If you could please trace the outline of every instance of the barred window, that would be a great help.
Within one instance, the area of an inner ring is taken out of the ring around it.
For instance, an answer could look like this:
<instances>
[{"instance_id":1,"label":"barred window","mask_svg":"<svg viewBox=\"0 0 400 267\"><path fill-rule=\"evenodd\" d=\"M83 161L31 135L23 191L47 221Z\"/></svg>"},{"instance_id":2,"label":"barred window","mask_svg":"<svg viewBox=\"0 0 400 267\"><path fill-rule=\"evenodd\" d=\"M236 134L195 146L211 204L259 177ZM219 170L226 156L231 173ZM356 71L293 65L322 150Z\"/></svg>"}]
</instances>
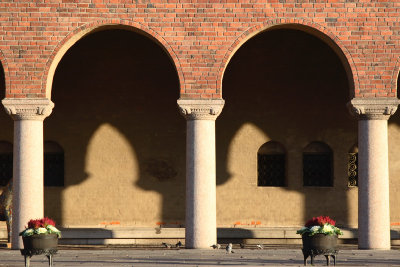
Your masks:
<instances>
[{"instance_id":1,"label":"barred window","mask_svg":"<svg viewBox=\"0 0 400 267\"><path fill-rule=\"evenodd\" d=\"M13 173L13 145L9 142L4 141L0 141L0 186L6 186L11 179L12 179Z\"/></svg>"},{"instance_id":2,"label":"barred window","mask_svg":"<svg viewBox=\"0 0 400 267\"><path fill-rule=\"evenodd\" d=\"M273 141L271 141L266 143L260 147L257 154L258 158L258 186L286 186L286 172L285 168L286 162L286 152L284 147L280 143Z\"/></svg>"},{"instance_id":3,"label":"barred window","mask_svg":"<svg viewBox=\"0 0 400 267\"><path fill-rule=\"evenodd\" d=\"M313 186L328 187L333 186L333 154L331 148L326 144L322 142L312 142L304 148L303 153L303 186Z\"/></svg>"},{"instance_id":4,"label":"barred window","mask_svg":"<svg viewBox=\"0 0 400 267\"><path fill-rule=\"evenodd\" d=\"M358 186L358 148L356 144L349 150L348 157L348 187L353 187Z\"/></svg>"},{"instance_id":5,"label":"barred window","mask_svg":"<svg viewBox=\"0 0 400 267\"><path fill-rule=\"evenodd\" d=\"M44 144L44 186L64 186L64 151L61 146L57 143L52 141L45 141Z\"/></svg>"}]
</instances>

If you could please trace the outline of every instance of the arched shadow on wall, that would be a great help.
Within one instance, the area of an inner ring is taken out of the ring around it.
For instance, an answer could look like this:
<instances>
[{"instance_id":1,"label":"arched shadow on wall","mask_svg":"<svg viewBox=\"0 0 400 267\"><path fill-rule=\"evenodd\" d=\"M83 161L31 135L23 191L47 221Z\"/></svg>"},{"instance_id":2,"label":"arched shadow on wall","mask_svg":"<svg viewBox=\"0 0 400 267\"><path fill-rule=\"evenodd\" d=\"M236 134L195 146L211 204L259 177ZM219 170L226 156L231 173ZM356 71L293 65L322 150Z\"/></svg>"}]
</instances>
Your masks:
<instances>
[{"instance_id":1,"label":"arched shadow on wall","mask_svg":"<svg viewBox=\"0 0 400 267\"><path fill-rule=\"evenodd\" d=\"M284 144L288 152L288 186L284 189L303 195L305 200L303 211L303 220L323 214L338 218L338 223L346 225L348 221L347 215L347 152L357 137L357 125L346 109L346 104L349 100L349 82L344 68L338 57L329 46L314 36L298 30L288 29L266 31L250 39L234 55L228 66L223 79L223 97L226 102L224 109L216 123L217 155L217 184L222 185L232 178L243 179L245 177L236 177L230 171L230 157L229 152L238 129L247 123L253 124L263 131L269 139ZM334 150L334 187L302 187L302 149L311 141L324 141ZM266 203L258 209L255 215L265 212L265 206L278 204L282 199L276 199L270 203ZM242 205L251 205L251 198L247 198ZM286 217L290 217L291 210L287 210ZM254 176L254 188L258 178ZM341 205L332 205L340 200ZM246 162L241 162L246 169Z\"/></svg>"},{"instance_id":2,"label":"arched shadow on wall","mask_svg":"<svg viewBox=\"0 0 400 267\"><path fill-rule=\"evenodd\" d=\"M45 139L57 140L65 150L65 165L66 175L65 188L81 184L87 180L91 174L86 173L86 161L88 144L99 127L104 124L112 125L127 139L136 155L139 168L137 182L126 186L137 186L144 190L159 192L162 197L161 217L164 222L178 221L184 223L185 185L185 121L178 112L176 101L179 97L179 82L175 68L166 53L153 41L143 35L125 30L114 29L101 31L88 35L72 46L58 65L53 83L52 100L55 104L54 112L45 122ZM61 194L56 190L47 189L44 199L56 199L59 209L47 210L61 222L64 223ZM114 197L129 198L129 195L121 196L114 192Z\"/></svg>"}]
</instances>

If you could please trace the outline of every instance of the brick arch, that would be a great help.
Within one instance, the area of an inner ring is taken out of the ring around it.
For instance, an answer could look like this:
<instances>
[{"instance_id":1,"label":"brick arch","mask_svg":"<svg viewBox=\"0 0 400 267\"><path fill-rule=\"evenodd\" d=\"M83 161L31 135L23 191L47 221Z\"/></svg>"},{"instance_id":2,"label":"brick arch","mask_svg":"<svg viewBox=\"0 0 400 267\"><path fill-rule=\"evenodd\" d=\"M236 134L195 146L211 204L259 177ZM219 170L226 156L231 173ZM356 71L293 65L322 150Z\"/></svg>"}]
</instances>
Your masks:
<instances>
[{"instance_id":1,"label":"brick arch","mask_svg":"<svg viewBox=\"0 0 400 267\"><path fill-rule=\"evenodd\" d=\"M393 70L391 81L391 94L394 94L395 97L398 97L398 89L399 83L398 85L398 80L400 77L400 57L398 57L395 63L395 66Z\"/></svg>"},{"instance_id":2,"label":"brick arch","mask_svg":"<svg viewBox=\"0 0 400 267\"><path fill-rule=\"evenodd\" d=\"M161 48L165 50L167 54L173 62L179 78L179 81L181 88L184 83L184 78L181 66L178 58L172 48L163 37L151 29L137 22L117 19L109 19L89 23L77 28L66 36L56 47L47 62L45 72L42 78L42 88L45 88L45 92L46 98L51 99L51 93L54 76L57 67L62 58L75 43L84 37L91 33L108 29L124 29L144 35L156 42Z\"/></svg>"},{"instance_id":3,"label":"brick arch","mask_svg":"<svg viewBox=\"0 0 400 267\"><path fill-rule=\"evenodd\" d=\"M0 51L0 63L2 67L4 72L5 86L5 90L4 94L5 98L10 97L11 97L11 87L9 75L9 71L7 62L6 58L1 50ZM1 102L1 98L0 100Z\"/></svg>"},{"instance_id":4,"label":"brick arch","mask_svg":"<svg viewBox=\"0 0 400 267\"><path fill-rule=\"evenodd\" d=\"M270 20L261 24L252 27L243 33L234 41L225 54L218 72L217 81L217 91L222 97L222 82L225 70L231 59L240 47L250 39L255 36L270 29L297 29L315 36L326 43L333 49L344 65L349 80L350 88L350 97L353 98L359 90L359 82L357 69L351 55L341 41L331 32L323 26L304 19L276 19L274 20Z\"/></svg>"}]
</instances>

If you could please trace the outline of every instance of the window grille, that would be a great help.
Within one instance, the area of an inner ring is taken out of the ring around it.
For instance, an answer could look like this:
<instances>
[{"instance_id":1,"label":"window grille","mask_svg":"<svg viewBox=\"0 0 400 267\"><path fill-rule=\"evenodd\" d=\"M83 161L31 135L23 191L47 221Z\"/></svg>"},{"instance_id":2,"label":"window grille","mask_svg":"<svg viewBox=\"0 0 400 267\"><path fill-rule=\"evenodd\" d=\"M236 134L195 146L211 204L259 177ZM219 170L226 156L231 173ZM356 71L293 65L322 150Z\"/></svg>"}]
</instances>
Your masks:
<instances>
[{"instance_id":1,"label":"window grille","mask_svg":"<svg viewBox=\"0 0 400 267\"><path fill-rule=\"evenodd\" d=\"M358 186L358 153L348 153L348 185L349 187Z\"/></svg>"},{"instance_id":2,"label":"window grille","mask_svg":"<svg viewBox=\"0 0 400 267\"><path fill-rule=\"evenodd\" d=\"M348 187L353 187L358 186L358 148L357 144L354 144L352 148L349 150L348 157Z\"/></svg>"},{"instance_id":3,"label":"window grille","mask_svg":"<svg viewBox=\"0 0 400 267\"><path fill-rule=\"evenodd\" d=\"M328 187L333 186L333 177L332 160L333 158L331 149L325 144L321 142L313 142L306 147L303 152L303 186L311 186Z\"/></svg>"},{"instance_id":4,"label":"window grille","mask_svg":"<svg viewBox=\"0 0 400 267\"><path fill-rule=\"evenodd\" d=\"M258 165L258 186L286 186L286 172L285 168L286 154L285 150L282 145L277 142L270 141L261 146L258 152L257 167Z\"/></svg>"}]
</instances>

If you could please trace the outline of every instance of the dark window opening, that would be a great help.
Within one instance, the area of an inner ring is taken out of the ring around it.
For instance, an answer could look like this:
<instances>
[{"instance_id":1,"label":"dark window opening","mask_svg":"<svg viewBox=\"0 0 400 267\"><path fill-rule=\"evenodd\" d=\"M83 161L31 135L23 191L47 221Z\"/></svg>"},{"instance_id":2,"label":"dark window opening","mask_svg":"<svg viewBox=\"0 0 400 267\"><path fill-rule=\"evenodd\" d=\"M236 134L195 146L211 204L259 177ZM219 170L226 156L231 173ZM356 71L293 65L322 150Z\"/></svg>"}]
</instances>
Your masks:
<instances>
[{"instance_id":1,"label":"dark window opening","mask_svg":"<svg viewBox=\"0 0 400 267\"><path fill-rule=\"evenodd\" d=\"M44 144L44 186L64 186L64 152L61 146L54 142L46 141Z\"/></svg>"},{"instance_id":2,"label":"dark window opening","mask_svg":"<svg viewBox=\"0 0 400 267\"><path fill-rule=\"evenodd\" d=\"M10 142L0 141L0 186L6 186L11 179L12 179L13 173L13 146Z\"/></svg>"},{"instance_id":3,"label":"dark window opening","mask_svg":"<svg viewBox=\"0 0 400 267\"><path fill-rule=\"evenodd\" d=\"M286 154L285 150L282 145L277 142L270 141L261 146L259 150L257 155L258 157L257 161L258 171L258 186L286 186L286 172L285 168Z\"/></svg>"},{"instance_id":4,"label":"dark window opening","mask_svg":"<svg viewBox=\"0 0 400 267\"><path fill-rule=\"evenodd\" d=\"M333 170L332 165L333 157L332 152L328 145L321 142L313 142L306 147L303 152L303 186L310 186L329 187L333 186Z\"/></svg>"}]
</instances>

